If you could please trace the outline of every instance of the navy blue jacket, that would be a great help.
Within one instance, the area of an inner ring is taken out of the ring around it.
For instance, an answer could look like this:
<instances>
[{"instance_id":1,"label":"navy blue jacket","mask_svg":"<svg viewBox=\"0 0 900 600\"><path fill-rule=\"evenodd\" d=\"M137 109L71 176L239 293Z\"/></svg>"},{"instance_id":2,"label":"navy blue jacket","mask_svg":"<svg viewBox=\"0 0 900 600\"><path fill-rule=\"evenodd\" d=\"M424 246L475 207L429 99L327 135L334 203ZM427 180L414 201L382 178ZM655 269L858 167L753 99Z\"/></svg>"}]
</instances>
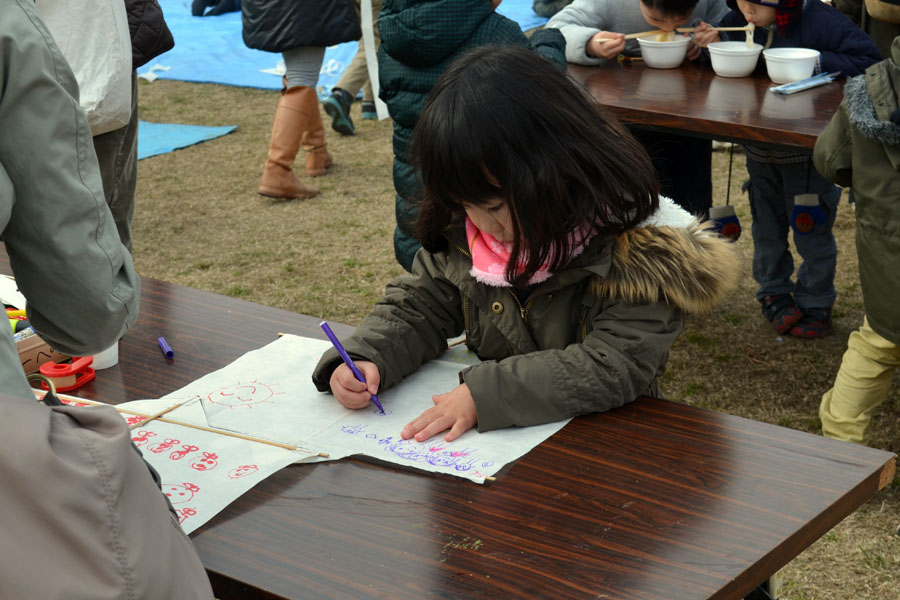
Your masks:
<instances>
[{"instance_id":1,"label":"navy blue jacket","mask_svg":"<svg viewBox=\"0 0 900 600\"><path fill-rule=\"evenodd\" d=\"M775 34L771 47L801 47L817 50L821 53L816 72L841 72L843 76L850 77L862 74L866 68L882 59L881 54L873 40L839 11L817 0L806 0L800 20L792 25L784 35ZM739 10L733 10L722 19L721 26L743 26L748 23ZM758 27L754 35L754 41L764 46L768 36L768 29ZM721 32L723 39L745 40L744 32ZM759 61L764 61L761 54Z\"/></svg>"}]
</instances>

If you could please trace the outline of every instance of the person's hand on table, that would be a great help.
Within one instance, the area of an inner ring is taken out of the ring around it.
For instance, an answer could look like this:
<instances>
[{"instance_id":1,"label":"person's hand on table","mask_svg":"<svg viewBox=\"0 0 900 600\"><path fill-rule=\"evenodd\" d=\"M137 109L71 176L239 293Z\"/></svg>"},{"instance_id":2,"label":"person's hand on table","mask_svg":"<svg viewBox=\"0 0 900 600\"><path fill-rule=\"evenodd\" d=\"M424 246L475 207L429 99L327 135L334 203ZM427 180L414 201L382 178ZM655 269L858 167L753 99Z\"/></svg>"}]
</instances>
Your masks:
<instances>
[{"instance_id":1,"label":"person's hand on table","mask_svg":"<svg viewBox=\"0 0 900 600\"><path fill-rule=\"evenodd\" d=\"M332 374L329 382L333 394L343 407L350 409L357 409L364 408L369 404L371 396L377 393L380 382L380 374L377 367L374 363L366 361L354 361L365 378L367 382L361 382L357 380L348 366L343 363L338 366Z\"/></svg>"},{"instance_id":2,"label":"person's hand on table","mask_svg":"<svg viewBox=\"0 0 900 600\"><path fill-rule=\"evenodd\" d=\"M613 59L623 52L625 47L625 38L624 34L604 31L600 31L588 40L585 50L587 55L596 58Z\"/></svg>"},{"instance_id":3,"label":"person's hand on table","mask_svg":"<svg viewBox=\"0 0 900 600\"><path fill-rule=\"evenodd\" d=\"M466 384L464 383L447 393L433 396L434 407L427 410L403 428L401 436L404 440L414 437L416 441L422 442L448 429L450 430L443 439L447 442L451 442L470 429L477 423L477 414L473 398Z\"/></svg>"}]
</instances>

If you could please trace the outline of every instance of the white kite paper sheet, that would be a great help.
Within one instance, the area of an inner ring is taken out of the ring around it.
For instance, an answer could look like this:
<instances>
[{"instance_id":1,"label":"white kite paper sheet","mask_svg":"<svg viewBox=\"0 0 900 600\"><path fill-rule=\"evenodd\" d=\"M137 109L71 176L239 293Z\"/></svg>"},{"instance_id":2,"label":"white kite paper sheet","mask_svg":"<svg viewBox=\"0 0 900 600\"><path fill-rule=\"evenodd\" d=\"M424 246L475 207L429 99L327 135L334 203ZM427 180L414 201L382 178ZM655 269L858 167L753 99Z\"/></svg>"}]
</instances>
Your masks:
<instances>
[{"instance_id":1,"label":"white kite paper sheet","mask_svg":"<svg viewBox=\"0 0 900 600\"><path fill-rule=\"evenodd\" d=\"M378 395L386 412L382 414L373 406L354 411L343 408L330 394L318 392L310 378L321 354L330 347L330 342L291 335L285 335L265 347L248 353L230 364L163 398L171 401L199 396L210 426L330 454L329 460L360 454L428 471L455 475L481 483L505 465L526 453L565 425L567 421L524 428L512 428L484 433L471 430L452 442L444 442L443 433L423 443L400 438L402 427L433 405L432 396L449 391L459 384L458 374L465 362L474 362L469 351L448 352L442 359L430 362L396 386ZM303 458L307 460L325 460L321 458Z\"/></svg>"},{"instance_id":2,"label":"white kite paper sheet","mask_svg":"<svg viewBox=\"0 0 900 600\"><path fill-rule=\"evenodd\" d=\"M205 523L241 495L273 473L293 463L310 459L310 454L155 420L132 429L132 440L141 450L144 457L157 471L161 478L162 491L170 500L186 533L190 533ZM164 418L186 423L205 424L199 400L195 399L166 414ZM148 414L155 414L177 402L162 400L145 400L121 404L117 408ZM129 424L139 423L141 418L133 415L123 414Z\"/></svg>"}]
</instances>

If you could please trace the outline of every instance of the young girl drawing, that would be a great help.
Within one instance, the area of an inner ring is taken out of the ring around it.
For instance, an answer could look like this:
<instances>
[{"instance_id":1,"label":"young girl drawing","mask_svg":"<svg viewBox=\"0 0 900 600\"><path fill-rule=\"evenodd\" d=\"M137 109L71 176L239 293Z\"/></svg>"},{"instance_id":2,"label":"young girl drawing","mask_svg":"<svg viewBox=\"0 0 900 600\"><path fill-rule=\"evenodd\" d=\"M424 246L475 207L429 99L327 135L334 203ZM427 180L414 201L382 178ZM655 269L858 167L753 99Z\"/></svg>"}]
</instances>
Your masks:
<instances>
[{"instance_id":1,"label":"young girl drawing","mask_svg":"<svg viewBox=\"0 0 900 600\"><path fill-rule=\"evenodd\" d=\"M417 253L411 274L396 279L345 345L368 382L359 383L334 350L324 354L312 377L319 390L331 391L345 408L368 407L370 395L392 386L447 349L447 339L465 331L467 345L483 361L460 372L460 386L433 396L434 406L403 428L402 438L422 441L446 431L449 442L476 425L479 431L540 424L618 407L643 394L659 395L658 378L663 373L668 351L683 328L684 311L708 311L730 286L738 271L733 247L658 193L658 183L647 153L616 120L550 62L525 48L481 47L463 56L441 76L431 93L414 132L412 152L421 177L423 193L418 229L423 248Z\"/></svg>"}]
</instances>

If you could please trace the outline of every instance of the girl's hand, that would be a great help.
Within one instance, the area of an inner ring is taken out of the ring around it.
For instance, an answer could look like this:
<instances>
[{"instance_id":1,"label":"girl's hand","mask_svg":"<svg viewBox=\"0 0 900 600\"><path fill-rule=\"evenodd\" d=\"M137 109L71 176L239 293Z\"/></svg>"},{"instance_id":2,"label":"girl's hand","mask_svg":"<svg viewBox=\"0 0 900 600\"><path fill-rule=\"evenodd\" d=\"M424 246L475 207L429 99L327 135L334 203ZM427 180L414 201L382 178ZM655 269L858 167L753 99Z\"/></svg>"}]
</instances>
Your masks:
<instances>
[{"instance_id":1,"label":"girl's hand","mask_svg":"<svg viewBox=\"0 0 900 600\"><path fill-rule=\"evenodd\" d=\"M693 33L692 42L688 49L687 58L693 60L700 55L700 48L705 48L711 43L720 41L719 32L714 29L707 23L701 22L695 29ZM692 52L694 56L692 58Z\"/></svg>"},{"instance_id":2,"label":"girl's hand","mask_svg":"<svg viewBox=\"0 0 900 600\"><path fill-rule=\"evenodd\" d=\"M435 406L425 411L417 418L405 426L400 434L403 439L414 437L416 441L422 442L448 429L451 429L443 439L447 442L451 442L470 429L477 423L477 414L474 402L467 385L463 383L449 393L432 396Z\"/></svg>"},{"instance_id":3,"label":"girl's hand","mask_svg":"<svg viewBox=\"0 0 900 600\"><path fill-rule=\"evenodd\" d=\"M358 381L346 364L342 363L336 368L330 379L330 386L333 394L340 404L349 409L357 409L364 408L369 404L371 396L377 393L380 382L380 374L377 367L374 363L366 361L354 361L366 379L366 383Z\"/></svg>"},{"instance_id":4,"label":"girl's hand","mask_svg":"<svg viewBox=\"0 0 900 600\"><path fill-rule=\"evenodd\" d=\"M617 57L625 48L625 39L624 34L612 32L601 31L588 40L585 49L586 54L591 57L609 59Z\"/></svg>"}]
</instances>

